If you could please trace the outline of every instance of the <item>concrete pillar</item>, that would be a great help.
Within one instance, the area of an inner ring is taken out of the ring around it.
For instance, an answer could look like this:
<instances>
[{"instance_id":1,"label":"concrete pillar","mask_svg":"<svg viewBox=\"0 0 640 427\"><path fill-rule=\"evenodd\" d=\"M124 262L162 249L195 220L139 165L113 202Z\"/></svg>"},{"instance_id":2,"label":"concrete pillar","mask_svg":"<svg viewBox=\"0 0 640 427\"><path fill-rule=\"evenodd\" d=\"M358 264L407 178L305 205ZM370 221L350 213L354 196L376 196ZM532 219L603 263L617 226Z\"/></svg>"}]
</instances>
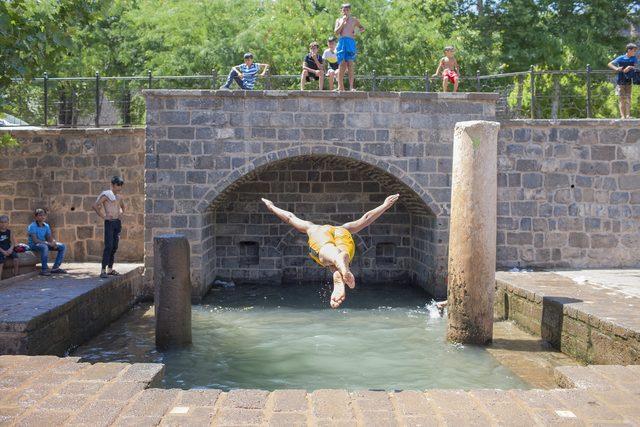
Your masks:
<instances>
[{"instance_id":1,"label":"concrete pillar","mask_svg":"<svg viewBox=\"0 0 640 427\"><path fill-rule=\"evenodd\" d=\"M453 152L451 209L448 272L448 322L447 339L456 342L474 344L486 344L492 341L496 254L497 164L497 137L500 125L496 122L480 121L458 122L455 127Z\"/></svg>"},{"instance_id":2,"label":"concrete pillar","mask_svg":"<svg viewBox=\"0 0 640 427\"><path fill-rule=\"evenodd\" d=\"M164 349L183 346L190 343L192 339L191 324L191 294L190 271L190 250L189 243L186 237L182 235L162 235L154 238L154 268L153 272L155 291L155 297L154 301L156 326L156 348Z\"/></svg>"}]
</instances>

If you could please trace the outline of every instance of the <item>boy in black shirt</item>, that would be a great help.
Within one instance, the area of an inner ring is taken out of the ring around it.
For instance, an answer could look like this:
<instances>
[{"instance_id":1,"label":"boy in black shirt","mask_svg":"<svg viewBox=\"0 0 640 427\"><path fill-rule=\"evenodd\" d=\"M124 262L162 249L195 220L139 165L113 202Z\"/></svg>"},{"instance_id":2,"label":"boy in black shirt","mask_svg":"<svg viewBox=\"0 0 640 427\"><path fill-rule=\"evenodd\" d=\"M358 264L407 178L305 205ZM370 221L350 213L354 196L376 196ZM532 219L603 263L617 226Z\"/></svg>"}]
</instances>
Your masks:
<instances>
[{"instance_id":1,"label":"boy in black shirt","mask_svg":"<svg viewBox=\"0 0 640 427\"><path fill-rule=\"evenodd\" d=\"M10 258L13 259L14 276L18 275L19 269L19 262L17 259L17 255L14 250L15 242L10 230L8 229L9 219L7 215L1 215L0 218L0 281L1 279L5 260Z\"/></svg>"},{"instance_id":2,"label":"boy in black shirt","mask_svg":"<svg viewBox=\"0 0 640 427\"><path fill-rule=\"evenodd\" d=\"M324 76L323 60L321 55L318 53L319 47L318 42L312 42L309 47L310 51L305 57L302 66L303 70L301 76L301 81L300 86L301 90L304 90L305 82L309 82L312 78L319 81L319 90L323 90Z\"/></svg>"}]
</instances>

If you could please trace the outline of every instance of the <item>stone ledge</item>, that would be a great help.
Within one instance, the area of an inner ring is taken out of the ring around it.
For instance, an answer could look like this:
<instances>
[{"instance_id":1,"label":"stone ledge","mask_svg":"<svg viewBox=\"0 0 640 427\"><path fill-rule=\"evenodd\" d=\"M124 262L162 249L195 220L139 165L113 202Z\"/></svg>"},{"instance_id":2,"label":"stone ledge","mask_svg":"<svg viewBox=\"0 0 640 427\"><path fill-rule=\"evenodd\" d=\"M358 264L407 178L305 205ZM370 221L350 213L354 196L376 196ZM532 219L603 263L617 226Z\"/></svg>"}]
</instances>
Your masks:
<instances>
[{"instance_id":1,"label":"stone ledge","mask_svg":"<svg viewBox=\"0 0 640 427\"><path fill-rule=\"evenodd\" d=\"M548 272L532 273L520 273L496 272L496 301L494 313L497 318L510 319L526 330L542 337L564 353L587 363L610 364L640 364L640 315L636 307L640 306L640 298L622 294L584 283L579 285L569 278Z\"/></svg>"},{"instance_id":2,"label":"stone ledge","mask_svg":"<svg viewBox=\"0 0 640 427\"><path fill-rule=\"evenodd\" d=\"M631 128L633 126L640 127L640 119L613 119L609 118L597 119L575 119L511 119L499 120L503 127L521 127L525 126L556 127L560 126L577 127L591 127L614 126L627 128Z\"/></svg>"},{"instance_id":3,"label":"stone ledge","mask_svg":"<svg viewBox=\"0 0 640 427\"><path fill-rule=\"evenodd\" d=\"M56 135L70 136L81 135L79 136L94 135L122 135L139 134L144 137L145 131L145 126L120 127L82 128L50 127L22 126L20 127L0 127L0 133L10 133L14 136L18 137Z\"/></svg>"},{"instance_id":4,"label":"stone ledge","mask_svg":"<svg viewBox=\"0 0 640 427\"><path fill-rule=\"evenodd\" d=\"M359 92L305 91L293 90L289 91L281 90L258 90L254 91L234 90L227 91L223 90L190 90L168 89L149 89L141 91L147 98L162 97L174 97L178 96L183 98L194 97L246 98L324 98L347 99L374 99L378 98L408 100L441 100L464 101L490 101L495 102L500 96L496 93L472 92L445 93L438 92Z\"/></svg>"}]
</instances>

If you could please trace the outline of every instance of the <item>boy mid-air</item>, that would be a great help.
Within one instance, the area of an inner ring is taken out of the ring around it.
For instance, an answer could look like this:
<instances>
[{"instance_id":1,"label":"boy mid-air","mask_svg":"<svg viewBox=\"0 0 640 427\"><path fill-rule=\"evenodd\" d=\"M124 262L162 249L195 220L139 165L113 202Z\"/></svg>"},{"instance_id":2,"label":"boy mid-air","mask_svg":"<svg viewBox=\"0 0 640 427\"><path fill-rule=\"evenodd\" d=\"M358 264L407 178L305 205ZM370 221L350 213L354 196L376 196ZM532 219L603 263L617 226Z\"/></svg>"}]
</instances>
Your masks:
<instances>
[{"instance_id":1,"label":"boy mid-air","mask_svg":"<svg viewBox=\"0 0 640 427\"><path fill-rule=\"evenodd\" d=\"M263 198L262 200L270 211L283 221L299 231L308 234L309 256L321 266L329 268L333 275L333 291L331 297L330 306L337 309L346 298L345 284L353 289L355 285L355 278L350 269L350 264L355 254L355 245L351 233L356 233L370 225L394 204L400 198L397 193L386 198L383 204L366 213L358 220L346 223L341 226L319 225L300 219L292 213L277 207L270 201Z\"/></svg>"},{"instance_id":2,"label":"boy mid-air","mask_svg":"<svg viewBox=\"0 0 640 427\"><path fill-rule=\"evenodd\" d=\"M452 46L447 46L444 50L445 56L440 59L437 69L433 77L437 77L442 69L442 83L444 92L448 92L448 82L452 83L454 87L453 91L458 92L459 76L460 71L459 66L455 57L455 48Z\"/></svg>"},{"instance_id":3,"label":"boy mid-air","mask_svg":"<svg viewBox=\"0 0 640 427\"><path fill-rule=\"evenodd\" d=\"M355 62L357 53L355 37L357 30L364 33L365 29L357 18L351 15L351 5L347 3L342 5L341 9L343 16L337 19L334 28L334 32L339 38L337 48L337 59L339 64L338 75L338 86L340 91L344 91L344 73L348 70L350 90L354 92Z\"/></svg>"}]
</instances>

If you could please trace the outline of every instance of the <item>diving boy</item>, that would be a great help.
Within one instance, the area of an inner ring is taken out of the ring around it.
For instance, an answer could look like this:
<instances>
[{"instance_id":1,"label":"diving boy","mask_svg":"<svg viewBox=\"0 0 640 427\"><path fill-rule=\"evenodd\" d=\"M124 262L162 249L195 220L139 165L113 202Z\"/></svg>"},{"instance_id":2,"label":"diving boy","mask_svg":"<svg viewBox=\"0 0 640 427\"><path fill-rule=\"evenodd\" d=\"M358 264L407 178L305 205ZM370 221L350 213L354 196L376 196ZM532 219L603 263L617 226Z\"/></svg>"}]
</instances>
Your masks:
<instances>
[{"instance_id":1,"label":"diving boy","mask_svg":"<svg viewBox=\"0 0 640 427\"><path fill-rule=\"evenodd\" d=\"M335 308L340 306L346 297L344 284L353 289L355 285L355 278L350 270L350 266L355 254L355 244L352 237L352 233L356 233L370 225L394 204L400 198L397 193L386 198L383 204L366 213L360 219L339 226L325 225L319 225L300 219L292 213L277 207L270 201L266 199L261 199L270 211L283 221L299 231L308 234L309 256L320 266L329 268L333 275L333 282L334 288L331 296L330 307Z\"/></svg>"}]
</instances>

